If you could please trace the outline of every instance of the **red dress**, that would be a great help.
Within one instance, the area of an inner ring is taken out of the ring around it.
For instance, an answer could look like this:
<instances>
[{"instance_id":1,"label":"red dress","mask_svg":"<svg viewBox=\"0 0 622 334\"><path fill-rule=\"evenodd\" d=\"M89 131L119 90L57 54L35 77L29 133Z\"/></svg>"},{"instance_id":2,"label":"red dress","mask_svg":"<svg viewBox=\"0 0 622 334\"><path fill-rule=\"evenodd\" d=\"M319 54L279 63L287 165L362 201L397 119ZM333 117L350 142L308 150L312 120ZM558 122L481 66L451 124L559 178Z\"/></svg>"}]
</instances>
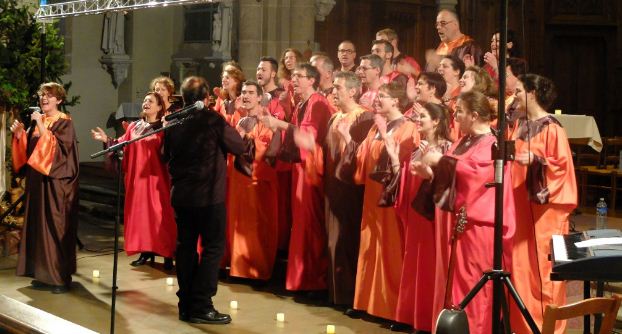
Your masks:
<instances>
[{"instance_id":1,"label":"red dress","mask_svg":"<svg viewBox=\"0 0 622 334\"><path fill-rule=\"evenodd\" d=\"M170 199L170 180L166 165L162 161L160 152L163 140L163 133L157 133L129 145L124 148L123 170L125 175L124 235L124 248L129 255L141 252L152 252L165 257L173 257L176 246L176 225ZM129 140L149 131L150 124L141 120L130 124L124 135L119 138L117 142L123 142Z\"/></svg>"},{"instance_id":2,"label":"red dress","mask_svg":"<svg viewBox=\"0 0 622 334\"><path fill-rule=\"evenodd\" d=\"M396 207L398 215L403 224L405 241L404 248L404 260L402 270L396 314L398 322L409 324L421 331L431 331L433 319L433 310L431 301L434 295L435 281L435 249L434 220L424 216L413 208L412 204L416 197L418 201L428 200L432 202L432 195L429 191L418 195L419 191L426 189L430 182L410 173L408 163L402 168L400 190L397 198ZM426 151L433 150L444 154L452 143L445 142L441 145L426 148ZM419 161L424 153L418 150L413 153L412 161ZM426 198L421 198L422 194L427 194Z\"/></svg>"},{"instance_id":3,"label":"red dress","mask_svg":"<svg viewBox=\"0 0 622 334\"><path fill-rule=\"evenodd\" d=\"M494 222L494 214L495 192L494 188L487 188L486 184L494 180L494 164L490 148L497 139L489 133L476 136L465 135L453 145L434 170L434 196L437 207L435 215L436 227L436 284L434 298L434 322L443 308L450 248L450 239L456 223L456 213L464 206L467 214L467 223L464 232L459 235L456 247L456 257L452 295L452 303L458 305L481 278L484 272L493 268ZM471 333L492 333L492 282L488 282L465 308ZM510 167L505 169L504 198L503 245L503 269L510 268L511 264L512 240L516 226L513 195L511 189Z\"/></svg>"}]
</instances>

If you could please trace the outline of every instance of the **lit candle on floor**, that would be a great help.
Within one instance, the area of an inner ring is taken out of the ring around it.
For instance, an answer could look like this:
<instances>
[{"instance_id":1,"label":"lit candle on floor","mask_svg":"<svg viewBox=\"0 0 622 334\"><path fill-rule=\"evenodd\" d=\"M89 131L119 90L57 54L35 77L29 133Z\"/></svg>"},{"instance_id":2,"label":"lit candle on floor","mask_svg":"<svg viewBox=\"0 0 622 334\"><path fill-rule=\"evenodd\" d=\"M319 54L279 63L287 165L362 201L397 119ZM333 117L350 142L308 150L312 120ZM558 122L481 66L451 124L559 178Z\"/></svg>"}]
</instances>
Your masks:
<instances>
[{"instance_id":1,"label":"lit candle on floor","mask_svg":"<svg viewBox=\"0 0 622 334\"><path fill-rule=\"evenodd\" d=\"M557 115L561 115L562 114L562 110L560 109L555 109L555 114Z\"/></svg>"},{"instance_id":2,"label":"lit candle on floor","mask_svg":"<svg viewBox=\"0 0 622 334\"><path fill-rule=\"evenodd\" d=\"M230 309L237 310L238 308L238 302L234 300L233 300L231 301L230 302Z\"/></svg>"},{"instance_id":3,"label":"lit candle on floor","mask_svg":"<svg viewBox=\"0 0 622 334\"><path fill-rule=\"evenodd\" d=\"M167 279L166 277L166 284L169 286L173 286L174 284L174 279L172 277L168 277Z\"/></svg>"},{"instance_id":4,"label":"lit candle on floor","mask_svg":"<svg viewBox=\"0 0 622 334\"><path fill-rule=\"evenodd\" d=\"M100 276L100 271L98 270L93 270L92 276L95 278L99 278Z\"/></svg>"},{"instance_id":5,"label":"lit candle on floor","mask_svg":"<svg viewBox=\"0 0 622 334\"><path fill-rule=\"evenodd\" d=\"M285 321L285 317L284 313L278 313L277 312L276 317L277 322L283 322Z\"/></svg>"},{"instance_id":6,"label":"lit candle on floor","mask_svg":"<svg viewBox=\"0 0 622 334\"><path fill-rule=\"evenodd\" d=\"M327 325L326 329L326 333L329 334L335 334L335 329L336 331L335 325Z\"/></svg>"}]
</instances>

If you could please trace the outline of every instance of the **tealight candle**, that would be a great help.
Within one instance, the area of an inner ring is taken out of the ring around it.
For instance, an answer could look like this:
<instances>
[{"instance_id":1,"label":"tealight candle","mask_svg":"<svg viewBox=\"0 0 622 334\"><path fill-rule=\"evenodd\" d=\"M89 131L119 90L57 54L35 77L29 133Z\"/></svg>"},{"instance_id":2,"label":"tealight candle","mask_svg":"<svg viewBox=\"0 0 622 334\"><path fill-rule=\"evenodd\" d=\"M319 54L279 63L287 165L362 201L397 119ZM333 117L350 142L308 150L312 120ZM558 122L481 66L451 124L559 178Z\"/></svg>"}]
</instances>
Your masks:
<instances>
[{"instance_id":1,"label":"tealight candle","mask_svg":"<svg viewBox=\"0 0 622 334\"><path fill-rule=\"evenodd\" d=\"M335 325L327 325L326 328L326 333L329 334L335 334L335 329L336 331Z\"/></svg>"},{"instance_id":2,"label":"tealight candle","mask_svg":"<svg viewBox=\"0 0 622 334\"><path fill-rule=\"evenodd\" d=\"M100 276L100 271L98 270L93 270L92 276L95 278L99 278Z\"/></svg>"},{"instance_id":3,"label":"tealight candle","mask_svg":"<svg viewBox=\"0 0 622 334\"><path fill-rule=\"evenodd\" d=\"M277 313L276 316L276 320L279 322L283 322L285 321L285 317L284 313Z\"/></svg>"},{"instance_id":4,"label":"tealight candle","mask_svg":"<svg viewBox=\"0 0 622 334\"><path fill-rule=\"evenodd\" d=\"M561 115L562 114L562 110L560 109L555 109L555 114L557 115Z\"/></svg>"},{"instance_id":5,"label":"tealight candle","mask_svg":"<svg viewBox=\"0 0 622 334\"><path fill-rule=\"evenodd\" d=\"M169 286L173 286L174 284L174 279L171 277L167 277L166 280L166 284Z\"/></svg>"},{"instance_id":6,"label":"tealight candle","mask_svg":"<svg viewBox=\"0 0 622 334\"><path fill-rule=\"evenodd\" d=\"M237 310L238 308L238 302L234 300L233 300L231 301L230 302L230 309Z\"/></svg>"}]
</instances>

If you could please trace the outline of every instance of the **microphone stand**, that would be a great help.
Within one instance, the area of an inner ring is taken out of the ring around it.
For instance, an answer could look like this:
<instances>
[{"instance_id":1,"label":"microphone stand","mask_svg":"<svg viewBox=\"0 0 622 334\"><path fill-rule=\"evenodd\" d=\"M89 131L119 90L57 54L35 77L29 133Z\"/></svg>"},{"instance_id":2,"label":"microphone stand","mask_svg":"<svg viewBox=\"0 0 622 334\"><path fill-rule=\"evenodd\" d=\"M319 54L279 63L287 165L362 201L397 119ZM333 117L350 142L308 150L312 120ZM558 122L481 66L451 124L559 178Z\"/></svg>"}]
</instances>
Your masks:
<instances>
[{"instance_id":1,"label":"microphone stand","mask_svg":"<svg viewBox=\"0 0 622 334\"><path fill-rule=\"evenodd\" d=\"M119 228L121 217L121 199L122 177L122 172L123 148L131 144L144 138L182 124L185 120L193 118L191 114L188 117L170 122L165 126L132 139L111 146L105 149L90 155L91 159L93 159L108 153L113 153L117 161L117 180L116 203L116 210L114 230L114 247L113 270L112 286L111 309L111 317L110 334L114 334L115 328L116 293L118 289L117 285L118 260L119 238Z\"/></svg>"},{"instance_id":2,"label":"microphone stand","mask_svg":"<svg viewBox=\"0 0 622 334\"><path fill-rule=\"evenodd\" d=\"M514 160L514 142L506 140L505 99L506 76L507 28L508 0L502 0L500 6L500 28L499 57L498 74L499 80L498 123L497 143L493 147L494 170L495 172L494 181L485 186L495 188L494 242L493 269L484 272L482 277L475 286L464 298L458 306L463 310L488 281L493 281L492 329L494 334L501 333L502 328L499 323L502 311L504 333L511 334L509 319L509 313L508 302L504 293L504 285L515 302L523 317L527 322L531 330L535 334L541 333L512 283L510 279L511 273L503 270L502 266L503 248L503 220L504 198L503 194L504 186L504 169L506 162Z\"/></svg>"}]
</instances>

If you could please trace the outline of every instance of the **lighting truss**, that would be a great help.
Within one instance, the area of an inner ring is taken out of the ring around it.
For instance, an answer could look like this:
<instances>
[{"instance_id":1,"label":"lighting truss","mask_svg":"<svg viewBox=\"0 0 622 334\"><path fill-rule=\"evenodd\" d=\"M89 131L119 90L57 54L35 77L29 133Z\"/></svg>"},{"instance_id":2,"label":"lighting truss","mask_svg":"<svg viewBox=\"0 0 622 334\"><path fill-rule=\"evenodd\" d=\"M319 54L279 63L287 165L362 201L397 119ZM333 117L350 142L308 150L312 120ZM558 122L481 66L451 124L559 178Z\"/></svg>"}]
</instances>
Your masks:
<instances>
[{"instance_id":1,"label":"lighting truss","mask_svg":"<svg viewBox=\"0 0 622 334\"><path fill-rule=\"evenodd\" d=\"M53 4L44 4L40 6L35 15L35 19L39 21L47 21L52 19L73 16L101 14L101 13L113 11L127 11L145 8L163 7L177 5L186 5L200 3L205 3L218 2L218 0L79 0Z\"/></svg>"}]
</instances>

